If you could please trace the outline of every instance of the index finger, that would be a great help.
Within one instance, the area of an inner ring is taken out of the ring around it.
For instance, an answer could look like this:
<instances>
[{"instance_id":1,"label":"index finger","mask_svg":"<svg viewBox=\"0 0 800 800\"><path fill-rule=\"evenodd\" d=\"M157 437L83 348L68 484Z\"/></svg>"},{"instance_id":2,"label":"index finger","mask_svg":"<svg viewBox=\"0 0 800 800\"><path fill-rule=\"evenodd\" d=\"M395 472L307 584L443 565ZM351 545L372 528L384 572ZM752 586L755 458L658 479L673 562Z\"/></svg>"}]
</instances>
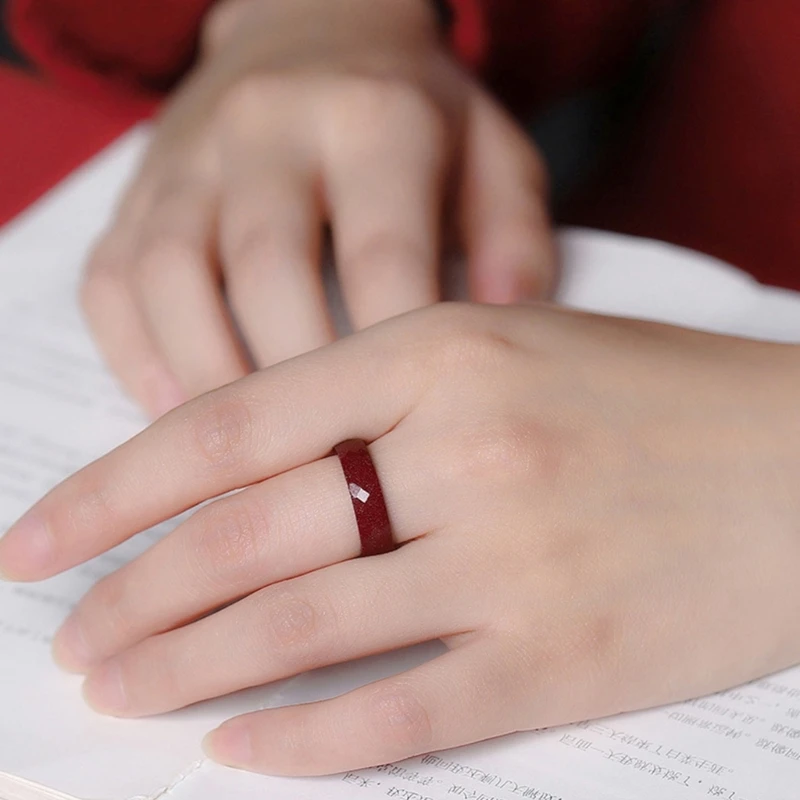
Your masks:
<instances>
[{"instance_id":1,"label":"index finger","mask_svg":"<svg viewBox=\"0 0 800 800\"><path fill-rule=\"evenodd\" d=\"M389 325L391 341L377 328L256 374L197 399L164 416L145 431L57 486L16 523L0 542L0 576L21 582L44 579L104 552L137 533L213 497L235 490L328 455L337 443L349 438L377 439L407 415L415 403L415 385L419 385L410 360L397 345L395 325Z\"/></svg>"}]
</instances>

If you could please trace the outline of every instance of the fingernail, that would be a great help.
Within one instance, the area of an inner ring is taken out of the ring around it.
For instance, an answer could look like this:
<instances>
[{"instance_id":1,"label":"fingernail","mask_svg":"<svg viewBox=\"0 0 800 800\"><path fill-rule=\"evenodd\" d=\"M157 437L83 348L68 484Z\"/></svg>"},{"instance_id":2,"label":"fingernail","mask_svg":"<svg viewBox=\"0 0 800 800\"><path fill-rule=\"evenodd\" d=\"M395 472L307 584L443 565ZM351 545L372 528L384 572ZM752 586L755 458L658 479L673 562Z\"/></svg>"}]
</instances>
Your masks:
<instances>
[{"instance_id":1,"label":"fingernail","mask_svg":"<svg viewBox=\"0 0 800 800\"><path fill-rule=\"evenodd\" d=\"M202 745L207 756L218 763L229 766L238 767L247 767L252 763L253 759L252 741L248 724L240 721L235 721L225 724L208 734L204 739Z\"/></svg>"},{"instance_id":2,"label":"fingernail","mask_svg":"<svg viewBox=\"0 0 800 800\"><path fill-rule=\"evenodd\" d=\"M46 570L53 563L55 554L54 540L47 526L34 516L24 517L11 528L0 540L0 576L5 580L28 580L33 579Z\"/></svg>"},{"instance_id":3,"label":"fingernail","mask_svg":"<svg viewBox=\"0 0 800 800\"><path fill-rule=\"evenodd\" d=\"M52 650L54 659L61 668L69 672L85 673L93 660L93 655L86 639L83 627L76 615L72 615L62 626L54 638Z\"/></svg>"},{"instance_id":4,"label":"fingernail","mask_svg":"<svg viewBox=\"0 0 800 800\"><path fill-rule=\"evenodd\" d=\"M90 706L100 713L112 715L120 715L128 709L128 700L121 669L119 664L112 662L100 668L91 674L84 683L83 692L86 700Z\"/></svg>"}]
</instances>

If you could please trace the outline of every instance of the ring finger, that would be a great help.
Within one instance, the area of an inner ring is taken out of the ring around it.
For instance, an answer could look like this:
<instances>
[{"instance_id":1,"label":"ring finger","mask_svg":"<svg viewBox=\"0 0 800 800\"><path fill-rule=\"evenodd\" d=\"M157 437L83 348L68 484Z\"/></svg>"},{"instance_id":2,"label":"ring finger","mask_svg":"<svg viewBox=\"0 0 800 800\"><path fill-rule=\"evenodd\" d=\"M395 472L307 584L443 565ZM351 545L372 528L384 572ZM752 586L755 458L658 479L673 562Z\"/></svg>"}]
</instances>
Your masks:
<instances>
[{"instance_id":1,"label":"ring finger","mask_svg":"<svg viewBox=\"0 0 800 800\"><path fill-rule=\"evenodd\" d=\"M213 610L271 584L358 556L361 548L351 500L336 456L289 471L203 508L171 534L133 562L98 583L83 600L58 635L54 646L57 659L67 669L82 671L152 635L184 625ZM401 544L443 525L438 503L425 503L429 483L414 466L414 455L408 449L406 432L397 429L370 447L387 492L387 503L396 541ZM399 496L416 498L413 504L392 502Z\"/></svg>"}]
</instances>

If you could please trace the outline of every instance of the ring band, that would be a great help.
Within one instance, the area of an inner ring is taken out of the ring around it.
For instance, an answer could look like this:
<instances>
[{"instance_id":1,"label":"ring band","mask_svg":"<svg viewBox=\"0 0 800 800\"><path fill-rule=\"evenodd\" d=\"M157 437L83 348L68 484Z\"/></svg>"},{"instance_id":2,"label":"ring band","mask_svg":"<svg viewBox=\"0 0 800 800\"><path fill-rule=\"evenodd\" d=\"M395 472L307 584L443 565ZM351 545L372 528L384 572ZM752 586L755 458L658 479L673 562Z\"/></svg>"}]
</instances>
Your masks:
<instances>
[{"instance_id":1,"label":"ring band","mask_svg":"<svg viewBox=\"0 0 800 800\"><path fill-rule=\"evenodd\" d=\"M352 439L341 443L333 449L339 458L352 502L361 543L361 556L365 557L384 554L395 550L397 546L394 540L383 493L377 473L366 443L362 440Z\"/></svg>"}]
</instances>

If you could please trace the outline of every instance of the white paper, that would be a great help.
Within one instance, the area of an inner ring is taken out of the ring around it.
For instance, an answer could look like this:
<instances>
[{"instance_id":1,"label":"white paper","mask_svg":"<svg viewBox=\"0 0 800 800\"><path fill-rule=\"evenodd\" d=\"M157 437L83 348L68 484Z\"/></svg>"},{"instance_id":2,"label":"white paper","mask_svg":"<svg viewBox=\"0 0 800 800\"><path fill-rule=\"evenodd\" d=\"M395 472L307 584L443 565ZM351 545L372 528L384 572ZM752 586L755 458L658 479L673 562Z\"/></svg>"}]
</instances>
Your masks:
<instances>
[{"instance_id":1,"label":"white paper","mask_svg":"<svg viewBox=\"0 0 800 800\"><path fill-rule=\"evenodd\" d=\"M60 673L49 660L49 638L83 592L98 578L138 552L170 526L163 526L68 574L35 586L0 584L0 800L38 800L28 780L84 800L119 800L153 798L273 798L283 800L398 797L407 800L515 800L652 799L724 797L728 800L797 800L800 796L800 668L704 700L562 729L522 735L374 770L314 780L271 779L222 769L203 760L198 746L203 734L226 718L246 710L333 695L431 656L436 645L304 676L151 720L121 722L90 713L81 700L78 679ZM75 302L80 267L90 243L106 221L119 191L140 155L147 133L138 130L76 175L0 235L0 532L55 482L136 432L144 421L116 389L94 351ZM588 310L648 318L753 337L800 342L800 294L758 286L747 276L716 261L669 246L588 231L567 231L561 237L567 267L560 300Z\"/></svg>"}]
</instances>

